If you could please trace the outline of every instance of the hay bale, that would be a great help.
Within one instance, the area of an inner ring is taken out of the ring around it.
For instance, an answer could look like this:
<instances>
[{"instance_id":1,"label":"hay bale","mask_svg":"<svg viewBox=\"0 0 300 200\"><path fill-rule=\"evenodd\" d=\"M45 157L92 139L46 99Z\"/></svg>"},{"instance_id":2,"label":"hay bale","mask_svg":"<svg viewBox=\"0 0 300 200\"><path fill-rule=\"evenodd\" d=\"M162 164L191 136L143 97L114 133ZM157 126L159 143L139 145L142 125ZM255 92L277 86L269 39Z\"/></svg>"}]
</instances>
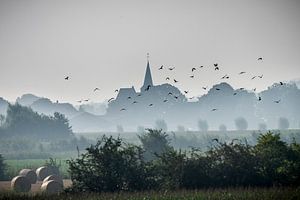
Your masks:
<instances>
[{"instance_id":1,"label":"hay bale","mask_svg":"<svg viewBox=\"0 0 300 200\"><path fill-rule=\"evenodd\" d=\"M43 181L47 176L51 175L51 171L48 167L44 166L41 167L36 170L36 172L38 180Z\"/></svg>"},{"instance_id":2,"label":"hay bale","mask_svg":"<svg viewBox=\"0 0 300 200\"><path fill-rule=\"evenodd\" d=\"M60 176L56 175L51 175L47 177L43 180L43 184L44 183L48 181L53 180L59 182L63 187L63 180Z\"/></svg>"},{"instance_id":3,"label":"hay bale","mask_svg":"<svg viewBox=\"0 0 300 200\"><path fill-rule=\"evenodd\" d=\"M44 182L41 186L41 191L48 194L55 194L59 193L63 190L63 186L58 182L53 180L48 180L50 181Z\"/></svg>"},{"instance_id":4,"label":"hay bale","mask_svg":"<svg viewBox=\"0 0 300 200\"><path fill-rule=\"evenodd\" d=\"M17 176L13 178L11 182L11 187L14 191L19 192L29 192L31 188L31 184L29 180L24 176Z\"/></svg>"},{"instance_id":5,"label":"hay bale","mask_svg":"<svg viewBox=\"0 0 300 200\"><path fill-rule=\"evenodd\" d=\"M35 184L37 180L37 176L36 172L31 169L22 169L19 173L19 175L24 176L29 180L31 184Z\"/></svg>"}]
</instances>

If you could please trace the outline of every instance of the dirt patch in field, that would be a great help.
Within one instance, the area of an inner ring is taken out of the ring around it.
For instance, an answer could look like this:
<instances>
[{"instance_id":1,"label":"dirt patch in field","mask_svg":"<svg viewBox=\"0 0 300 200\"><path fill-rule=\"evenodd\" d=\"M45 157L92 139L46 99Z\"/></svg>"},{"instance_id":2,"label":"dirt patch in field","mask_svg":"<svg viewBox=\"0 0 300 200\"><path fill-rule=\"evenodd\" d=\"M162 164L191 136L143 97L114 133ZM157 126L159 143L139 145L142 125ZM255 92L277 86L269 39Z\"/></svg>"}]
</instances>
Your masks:
<instances>
[{"instance_id":1,"label":"dirt patch in field","mask_svg":"<svg viewBox=\"0 0 300 200\"><path fill-rule=\"evenodd\" d=\"M11 189L11 182L9 181L0 181L0 192L3 191L10 191ZM32 184L31 187L31 192L39 192L40 190L41 184L42 186L42 181L38 181L36 184ZM63 180L64 186L64 188L70 187L72 185L72 181L69 179L65 179Z\"/></svg>"}]
</instances>

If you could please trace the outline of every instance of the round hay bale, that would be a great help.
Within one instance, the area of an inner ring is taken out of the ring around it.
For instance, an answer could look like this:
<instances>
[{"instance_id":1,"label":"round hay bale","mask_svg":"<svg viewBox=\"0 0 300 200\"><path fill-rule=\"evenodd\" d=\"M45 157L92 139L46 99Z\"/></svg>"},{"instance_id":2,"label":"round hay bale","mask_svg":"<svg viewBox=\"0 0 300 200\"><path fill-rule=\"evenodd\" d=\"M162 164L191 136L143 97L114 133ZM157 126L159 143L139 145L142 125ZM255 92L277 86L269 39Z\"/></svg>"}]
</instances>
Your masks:
<instances>
[{"instance_id":1,"label":"round hay bale","mask_svg":"<svg viewBox=\"0 0 300 200\"><path fill-rule=\"evenodd\" d=\"M53 180L48 180L50 181L44 182L41 186L41 191L48 194L56 194L62 191L63 190L63 186L58 182Z\"/></svg>"},{"instance_id":2,"label":"round hay bale","mask_svg":"<svg viewBox=\"0 0 300 200\"><path fill-rule=\"evenodd\" d=\"M63 187L63 179L59 176L55 175L51 175L47 177L43 180L43 184L44 183L48 181L53 180L59 182Z\"/></svg>"},{"instance_id":3,"label":"round hay bale","mask_svg":"<svg viewBox=\"0 0 300 200\"><path fill-rule=\"evenodd\" d=\"M31 184L29 180L24 176L17 176L13 178L11 182L11 187L14 191L19 192L29 192L31 188Z\"/></svg>"},{"instance_id":4,"label":"round hay bale","mask_svg":"<svg viewBox=\"0 0 300 200\"><path fill-rule=\"evenodd\" d=\"M47 176L51 175L51 171L48 167L44 166L41 167L36 170L36 172L38 180L43 181Z\"/></svg>"},{"instance_id":5,"label":"round hay bale","mask_svg":"<svg viewBox=\"0 0 300 200\"><path fill-rule=\"evenodd\" d=\"M29 180L31 184L35 184L37 180L37 177L36 172L30 169L22 169L19 173L19 175L24 176Z\"/></svg>"}]
</instances>

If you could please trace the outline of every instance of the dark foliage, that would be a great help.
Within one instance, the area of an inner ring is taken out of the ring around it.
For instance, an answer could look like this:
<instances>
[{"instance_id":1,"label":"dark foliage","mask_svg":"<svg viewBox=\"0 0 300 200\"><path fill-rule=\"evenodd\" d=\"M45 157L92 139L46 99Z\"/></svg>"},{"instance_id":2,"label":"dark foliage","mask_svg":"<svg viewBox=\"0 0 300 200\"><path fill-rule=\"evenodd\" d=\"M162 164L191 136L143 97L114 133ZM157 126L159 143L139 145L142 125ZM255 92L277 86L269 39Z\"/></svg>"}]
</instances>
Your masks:
<instances>
[{"instance_id":1,"label":"dark foliage","mask_svg":"<svg viewBox=\"0 0 300 200\"><path fill-rule=\"evenodd\" d=\"M116 139L104 137L94 146L87 148L87 152L76 159L69 161L71 175L73 182L73 190L80 191L94 191L101 192L126 191L150 189L193 189L217 187L246 187L251 186L255 187L286 186L300 186L300 145L294 142L289 145L281 140L279 134L267 133L259 136L257 145L253 146L238 140L233 140L228 143L216 141L210 150L202 152L197 149L193 149L189 152L177 151L167 145L168 148L164 149L160 154L156 154L156 158L152 160L145 160L143 157L143 149L137 146L124 144L119 138ZM149 136L153 134L162 136L162 140L167 141L160 131L153 130L149 130L148 135L144 135L143 138L150 141ZM145 151L151 146L144 145Z\"/></svg>"},{"instance_id":2,"label":"dark foliage","mask_svg":"<svg viewBox=\"0 0 300 200\"><path fill-rule=\"evenodd\" d=\"M20 137L34 137L37 139L54 139L67 138L74 135L73 134L67 118L62 114L55 112L53 116L49 116L41 115L36 112L34 112L31 108L22 106L18 104L13 105L9 104L5 121L1 130L2 135L9 137L13 136Z\"/></svg>"},{"instance_id":3,"label":"dark foliage","mask_svg":"<svg viewBox=\"0 0 300 200\"><path fill-rule=\"evenodd\" d=\"M5 166L4 159L0 153L0 180L4 180L5 178L6 164Z\"/></svg>"}]
</instances>

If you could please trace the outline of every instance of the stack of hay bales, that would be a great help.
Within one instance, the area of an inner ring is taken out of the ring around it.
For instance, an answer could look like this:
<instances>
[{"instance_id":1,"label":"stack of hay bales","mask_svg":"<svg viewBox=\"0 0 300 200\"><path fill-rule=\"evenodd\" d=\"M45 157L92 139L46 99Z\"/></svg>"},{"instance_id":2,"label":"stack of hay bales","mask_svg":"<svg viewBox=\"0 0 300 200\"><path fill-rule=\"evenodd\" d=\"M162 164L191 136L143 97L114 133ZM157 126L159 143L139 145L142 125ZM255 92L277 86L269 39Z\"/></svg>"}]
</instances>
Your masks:
<instances>
[{"instance_id":1,"label":"stack of hay bales","mask_svg":"<svg viewBox=\"0 0 300 200\"><path fill-rule=\"evenodd\" d=\"M39 167L36 171L37 177L39 181L43 181L47 176L51 175L51 171L49 167L45 166L41 166L43 167Z\"/></svg>"},{"instance_id":2,"label":"stack of hay bales","mask_svg":"<svg viewBox=\"0 0 300 200\"><path fill-rule=\"evenodd\" d=\"M11 187L14 191L19 192L29 192L31 189L31 183L29 179L27 177L23 176L17 176L13 178L11 182Z\"/></svg>"},{"instance_id":3,"label":"stack of hay bales","mask_svg":"<svg viewBox=\"0 0 300 200\"><path fill-rule=\"evenodd\" d=\"M43 180L43 184L44 183L48 181L53 180L59 183L63 186L63 180L60 176L53 174L55 175L51 175L47 177Z\"/></svg>"},{"instance_id":4,"label":"stack of hay bales","mask_svg":"<svg viewBox=\"0 0 300 200\"><path fill-rule=\"evenodd\" d=\"M37 176L36 172L31 169L22 169L19 173L20 176L24 176L29 180L31 184L35 184L37 180Z\"/></svg>"}]
</instances>

